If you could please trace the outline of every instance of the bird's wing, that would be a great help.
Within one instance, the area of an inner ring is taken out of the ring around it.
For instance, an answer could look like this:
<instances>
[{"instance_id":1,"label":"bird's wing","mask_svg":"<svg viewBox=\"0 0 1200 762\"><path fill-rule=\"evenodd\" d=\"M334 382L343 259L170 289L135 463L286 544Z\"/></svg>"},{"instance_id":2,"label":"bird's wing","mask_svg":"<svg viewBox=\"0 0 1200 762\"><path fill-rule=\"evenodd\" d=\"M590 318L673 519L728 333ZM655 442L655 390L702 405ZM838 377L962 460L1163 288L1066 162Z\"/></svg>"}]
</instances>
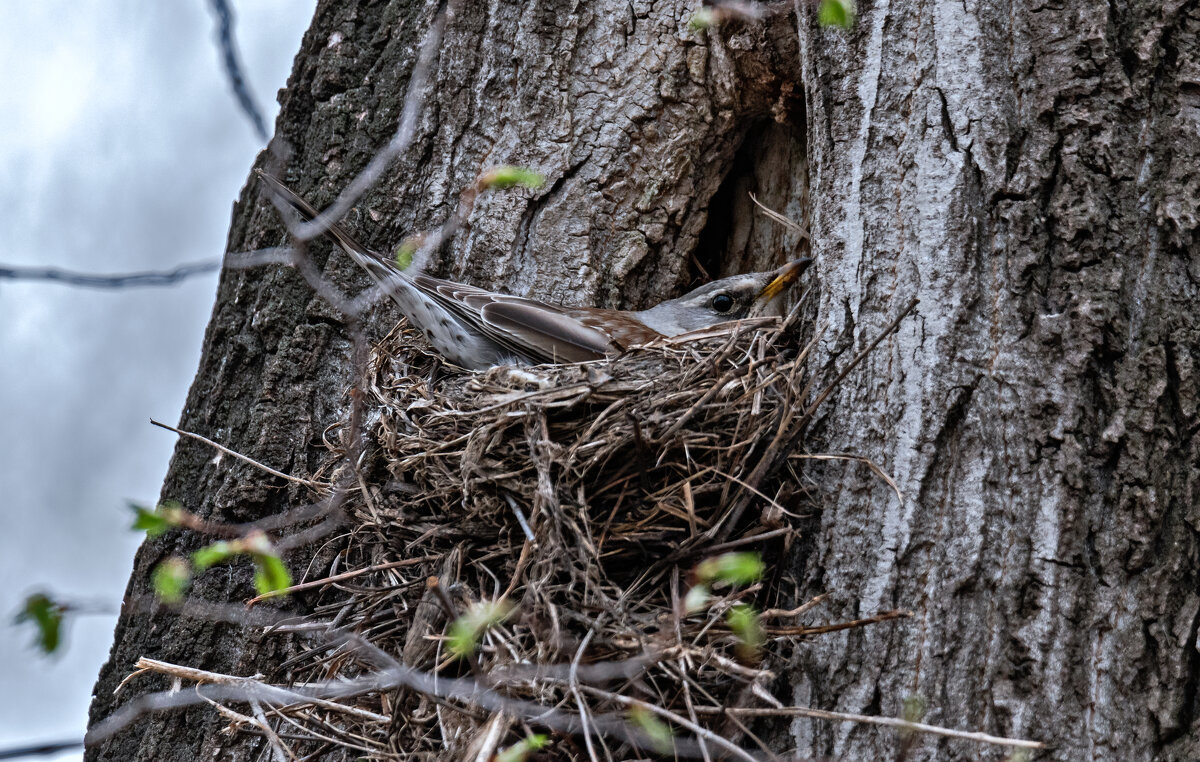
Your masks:
<instances>
[{"instance_id":1,"label":"bird's wing","mask_svg":"<svg viewBox=\"0 0 1200 762\"><path fill-rule=\"evenodd\" d=\"M493 292L424 275L412 277L413 284L473 325L478 330L517 355L538 362L562 363L595 360L620 351L621 347L602 329L584 324L566 309L535 300Z\"/></svg>"},{"instance_id":2,"label":"bird's wing","mask_svg":"<svg viewBox=\"0 0 1200 762\"><path fill-rule=\"evenodd\" d=\"M578 362L599 359L622 350L623 346L596 322L582 318L583 312L555 306L530 299L502 294L421 274L405 275L391 261L360 243L339 224L331 223L325 231L405 310L408 306L404 293L415 287L477 332L511 352L514 358L549 363ZM277 196L307 221L317 217L318 211L275 178L261 171L256 171Z\"/></svg>"},{"instance_id":3,"label":"bird's wing","mask_svg":"<svg viewBox=\"0 0 1200 762\"><path fill-rule=\"evenodd\" d=\"M632 346L646 344L657 339L664 338L662 334L637 320L630 318L628 314L617 310L603 309L589 309L567 308L565 312L585 326L604 331L615 345L622 351Z\"/></svg>"},{"instance_id":4,"label":"bird's wing","mask_svg":"<svg viewBox=\"0 0 1200 762\"><path fill-rule=\"evenodd\" d=\"M585 325L569 315L533 300L509 298L495 300L485 306L481 313L487 323L503 331L522 345L537 348L545 362L557 363L595 360L619 352L621 348L615 344L607 333Z\"/></svg>"}]
</instances>

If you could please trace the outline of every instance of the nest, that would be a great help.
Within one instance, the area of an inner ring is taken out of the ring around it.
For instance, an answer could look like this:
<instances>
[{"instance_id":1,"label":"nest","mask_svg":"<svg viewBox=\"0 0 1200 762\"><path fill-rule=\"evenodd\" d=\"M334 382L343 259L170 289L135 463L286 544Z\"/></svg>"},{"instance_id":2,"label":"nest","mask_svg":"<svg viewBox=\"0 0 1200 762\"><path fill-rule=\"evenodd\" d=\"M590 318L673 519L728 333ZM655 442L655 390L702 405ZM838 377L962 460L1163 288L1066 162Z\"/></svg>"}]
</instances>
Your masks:
<instances>
[{"instance_id":1,"label":"nest","mask_svg":"<svg viewBox=\"0 0 1200 762\"><path fill-rule=\"evenodd\" d=\"M763 320L724 326L596 363L458 373L447 371L414 334L401 326L375 348L364 388L367 438L357 464L343 458L338 479L358 485L349 505L354 529L332 570L359 569L352 579L327 585L315 609L404 665L455 686L474 685L472 696L430 693L403 687L357 696L358 714L312 712L305 723L371 759L483 758L536 732L549 732L549 743L537 758L625 758L660 754L728 756L722 745L754 745L754 730L724 708L768 706L776 667L802 628L779 619L796 594L777 571L744 586L715 587L697 606L684 602L697 583L697 564L729 552L755 551L772 570L794 536L795 518L806 503L796 457L813 408L805 362L808 346L791 321ZM298 683L362 675L373 668L361 652L344 648L292 666L288 677ZM480 613L488 619L466 657L451 654L451 632ZM729 614L743 603L756 606L751 632L739 627ZM345 456L353 427L348 421L326 438Z\"/></svg>"}]
</instances>

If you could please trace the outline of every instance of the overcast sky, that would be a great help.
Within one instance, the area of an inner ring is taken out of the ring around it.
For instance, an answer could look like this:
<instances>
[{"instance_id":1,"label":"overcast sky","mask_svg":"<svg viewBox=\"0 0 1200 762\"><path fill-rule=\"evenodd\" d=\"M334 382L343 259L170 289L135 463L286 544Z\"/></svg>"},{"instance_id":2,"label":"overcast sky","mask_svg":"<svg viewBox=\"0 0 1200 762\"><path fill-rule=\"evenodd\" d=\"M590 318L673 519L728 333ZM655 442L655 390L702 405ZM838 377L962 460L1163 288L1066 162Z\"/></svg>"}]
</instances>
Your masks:
<instances>
[{"instance_id":1,"label":"overcast sky","mask_svg":"<svg viewBox=\"0 0 1200 762\"><path fill-rule=\"evenodd\" d=\"M83 736L92 683L109 650L115 617L139 539L130 530L126 500L155 503L174 443L173 434L150 426L148 418L177 422L197 361L217 282L215 272L170 288L106 291L0 280L0 505L4 517L0 564L0 749L31 742ZM181 263L221 257L232 206L261 144L230 93L213 40L215 25L207 0L79 2L75 0L0 1L0 265L49 265L92 272L119 272L170 268ZM231 0L237 14L236 31L244 68L258 102L273 125L276 91L283 86L316 0ZM8 624L25 595L42 589L67 600L105 606L114 613L72 621L61 657L41 659L29 646L30 633Z\"/></svg>"}]
</instances>

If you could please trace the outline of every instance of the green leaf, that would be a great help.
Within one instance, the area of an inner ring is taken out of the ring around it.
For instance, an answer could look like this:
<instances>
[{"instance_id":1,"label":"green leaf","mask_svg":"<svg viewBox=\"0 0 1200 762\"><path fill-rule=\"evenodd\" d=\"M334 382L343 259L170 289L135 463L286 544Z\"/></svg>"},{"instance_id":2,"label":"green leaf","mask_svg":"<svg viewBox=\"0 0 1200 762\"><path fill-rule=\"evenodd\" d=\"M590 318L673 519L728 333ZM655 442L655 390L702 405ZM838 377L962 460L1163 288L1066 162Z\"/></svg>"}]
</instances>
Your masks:
<instances>
[{"instance_id":1,"label":"green leaf","mask_svg":"<svg viewBox=\"0 0 1200 762\"><path fill-rule=\"evenodd\" d=\"M541 734L531 734L521 741L499 752L494 758L496 762L524 762L530 753L543 749L548 742L548 736Z\"/></svg>"},{"instance_id":2,"label":"green leaf","mask_svg":"<svg viewBox=\"0 0 1200 762\"><path fill-rule=\"evenodd\" d=\"M673 735L671 728L658 717L641 706L635 705L630 712L630 720L648 736L651 744L657 753L666 756L672 755L674 750Z\"/></svg>"},{"instance_id":3,"label":"green leaf","mask_svg":"<svg viewBox=\"0 0 1200 762\"><path fill-rule=\"evenodd\" d=\"M737 648L739 657L745 662L751 663L758 660L760 650L765 640L765 636L757 610L752 606L739 603L730 608L727 614L727 623L739 641Z\"/></svg>"},{"instance_id":4,"label":"green leaf","mask_svg":"<svg viewBox=\"0 0 1200 762\"><path fill-rule=\"evenodd\" d=\"M271 554L255 554L254 559L257 567L255 575L255 585L260 595L264 595L281 591L291 586L292 579L286 566L278 556Z\"/></svg>"},{"instance_id":5,"label":"green leaf","mask_svg":"<svg viewBox=\"0 0 1200 762\"><path fill-rule=\"evenodd\" d=\"M818 24L823 27L836 27L847 30L853 27L856 19L856 8L854 0L822 0L818 10Z\"/></svg>"},{"instance_id":6,"label":"green leaf","mask_svg":"<svg viewBox=\"0 0 1200 762\"><path fill-rule=\"evenodd\" d=\"M157 597L168 604L175 604L181 601L184 593L190 584L191 576L191 567L185 559L177 557L171 557L157 565L152 573L152 586Z\"/></svg>"},{"instance_id":7,"label":"green leaf","mask_svg":"<svg viewBox=\"0 0 1200 762\"><path fill-rule=\"evenodd\" d=\"M903 720L910 723L920 723L927 712L927 705L924 697L918 694L910 694L903 699L901 716ZM917 732L910 727L900 727L899 732L900 738L908 742Z\"/></svg>"},{"instance_id":8,"label":"green leaf","mask_svg":"<svg viewBox=\"0 0 1200 762\"><path fill-rule=\"evenodd\" d=\"M149 537L157 536L170 529L170 525L158 511L149 509L144 506L131 502L127 504L136 515L131 529L135 531L145 531Z\"/></svg>"},{"instance_id":9,"label":"green leaf","mask_svg":"<svg viewBox=\"0 0 1200 762\"><path fill-rule=\"evenodd\" d=\"M27 596L23 608L19 611L14 620L18 624L31 621L37 632L35 645L46 654L53 654L61 644L62 620L68 607L53 600L46 595L38 593Z\"/></svg>"},{"instance_id":10,"label":"green leaf","mask_svg":"<svg viewBox=\"0 0 1200 762\"><path fill-rule=\"evenodd\" d=\"M688 23L688 30L694 32L710 28L716 23L716 16L711 7L702 7L694 13Z\"/></svg>"},{"instance_id":11,"label":"green leaf","mask_svg":"<svg viewBox=\"0 0 1200 762\"><path fill-rule=\"evenodd\" d=\"M925 715L927 710L927 706L925 698L918 694L912 694L903 699L903 705L902 716L905 721L914 723L921 722Z\"/></svg>"},{"instance_id":12,"label":"green leaf","mask_svg":"<svg viewBox=\"0 0 1200 762\"><path fill-rule=\"evenodd\" d=\"M155 537L162 534L177 525L181 510L178 503L169 500L152 510L142 505L132 502L128 503L129 508L135 512L135 519L131 528L135 531L145 531L149 537Z\"/></svg>"},{"instance_id":13,"label":"green leaf","mask_svg":"<svg viewBox=\"0 0 1200 762\"><path fill-rule=\"evenodd\" d=\"M203 571L216 564L222 562L239 553L241 549L237 544L226 541L218 541L195 551L192 556L192 561L197 571Z\"/></svg>"},{"instance_id":14,"label":"green leaf","mask_svg":"<svg viewBox=\"0 0 1200 762\"><path fill-rule=\"evenodd\" d=\"M503 165L490 169L481 176L477 184L481 190L502 189L507 189L518 185L529 188L539 188L544 184L545 180L544 176L528 168L508 165Z\"/></svg>"},{"instance_id":15,"label":"green leaf","mask_svg":"<svg viewBox=\"0 0 1200 762\"><path fill-rule=\"evenodd\" d=\"M695 574L699 583L704 584L725 583L731 585L746 585L758 581L763 576L765 566L759 554L752 552L733 552L707 559L697 566Z\"/></svg>"},{"instance_id":16,"label":"green leaf","mask_svg":"<svg viewBox=\"0 0 1200 762\"><path fill-rule=\"evenodd\" d=\"M197 573L240 554L250 554L256 566L255 585L261 595L278 592L291 586L291 577L286 567L278 556L270 540L265 533L259 530L255 530L236 540L215 542L194 552L192 556L192 562Z\"/></svg>"},{"instance_id":17,"label":"green leaf","mask_svg":"<svg viewBox=\"0 0 1200 762\"><path fill-rule=\"evenodd\" d=\"M412 264L414 256L418 249L418 241L416 237L410 236L402 241L395 251L394 257L394 261L397 267L402 271L407 270Z\"/></svg>"},{"instance_id":18,"label":"green leaf","mask_svg":"<svg viewBox=\"0 0 1200 762\"><path fill-rule=\"evenodd\" d=\"M460 658L472 655L478 646L479 641L486 630L501 622L511 613L512 607L506 600L485 601L474 604L451 624L447 644L451 653Z\"/></svg>"}]
</instances>

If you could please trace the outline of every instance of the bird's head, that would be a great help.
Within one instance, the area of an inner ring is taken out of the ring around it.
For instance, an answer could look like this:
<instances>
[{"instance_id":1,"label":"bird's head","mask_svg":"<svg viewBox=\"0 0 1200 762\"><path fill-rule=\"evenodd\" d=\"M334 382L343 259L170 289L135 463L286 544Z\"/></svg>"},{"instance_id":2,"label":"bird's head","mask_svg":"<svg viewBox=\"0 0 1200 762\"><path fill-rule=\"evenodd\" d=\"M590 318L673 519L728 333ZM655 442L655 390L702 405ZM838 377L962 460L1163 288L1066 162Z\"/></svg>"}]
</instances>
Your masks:
<instances>
[{"instance_id":1,"label":"bird's head","mask_svg":"<svg viewBox=\"0 0 1200 762\"><path fill-rule=\"evenodd\" d=\"M811 258L796 259L778 270L730 276L711 282L675 299L669 300L636 315L644 324L666 336L673 336L725 322L747 318L782 314L782 296L788 289L812 263Z\"/></svg>"}]
</instances>

